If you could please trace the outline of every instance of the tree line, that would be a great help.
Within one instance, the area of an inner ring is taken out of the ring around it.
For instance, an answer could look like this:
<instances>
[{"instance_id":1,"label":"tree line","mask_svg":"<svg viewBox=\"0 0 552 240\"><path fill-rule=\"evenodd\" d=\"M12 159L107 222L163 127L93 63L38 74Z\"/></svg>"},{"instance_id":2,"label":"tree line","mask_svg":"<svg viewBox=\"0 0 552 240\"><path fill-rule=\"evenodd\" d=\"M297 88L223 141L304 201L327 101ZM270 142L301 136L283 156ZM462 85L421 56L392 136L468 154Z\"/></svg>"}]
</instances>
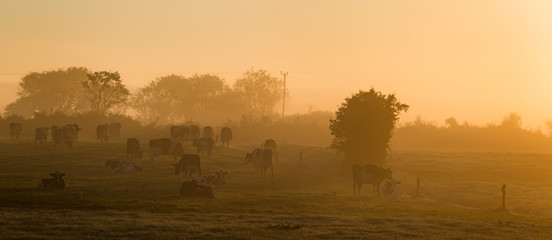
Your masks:
<instances>
[{"instance_id":1,"label":"tree line","mask_svg":"<svg viewBox=\"0 0 552 240\"><path fill-rule=\"evenodd\" d=\"M83 114L91 112L106 116L110 115L127 114L145 124L164 124L179 123L188 121L221 123L232 119L269 117L275 114L275 106L282 99L283 81L271 75L265 70L248 70L231 86L223 79L216 75L209 74L195 75L188 77L174 74L160 77L152 81L146 86L139 88L136 92L131 94L119 73L105 71L93 72L83 67L72 67L65 69L28 73L20 81L16 100L8 105L5 109L4 116L16 115L31 119L36 113L47 114L62 113L66 115Z\"/></svg>"}]
</instances>

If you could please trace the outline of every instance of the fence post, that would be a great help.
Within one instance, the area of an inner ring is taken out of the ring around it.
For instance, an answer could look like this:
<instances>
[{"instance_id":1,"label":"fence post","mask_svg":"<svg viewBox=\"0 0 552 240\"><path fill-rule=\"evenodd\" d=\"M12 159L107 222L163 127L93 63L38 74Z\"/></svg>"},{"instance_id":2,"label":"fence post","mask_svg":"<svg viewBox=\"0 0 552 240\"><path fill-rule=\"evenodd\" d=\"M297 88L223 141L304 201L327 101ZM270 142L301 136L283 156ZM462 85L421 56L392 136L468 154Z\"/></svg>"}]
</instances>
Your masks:
<instances>
[{"instance_id":1,"label":"fence post","mask_svg":"<svg viewBox=\"0 0 552 240\"><path fill-rule=\"evenodd\" d=\"M299 166L302 167L302 151L300 151L299 156Z\"/></svg>"},{"instance_id":2,"label":"fence post","mask_svg":"<svg viewBox=\"0 0 552 240\"><path fill-rule=\"evenodd\" d=\"M417 187L416 196L420 196L420 190L419 192L420 186L420 180L421 179L417 178Z\"/></svg>"},{"instance_id":3,"label":"fence post","mask_svg":"<svg viewBox=\"0 0 552 240\"><path fill-rule=\"evenodd\" d=\"M502 209L506 209L505 201L506 197L506 186L507 185L503 184L502 189L503 196L502 197Z\"/></svg>"}]
</instances>

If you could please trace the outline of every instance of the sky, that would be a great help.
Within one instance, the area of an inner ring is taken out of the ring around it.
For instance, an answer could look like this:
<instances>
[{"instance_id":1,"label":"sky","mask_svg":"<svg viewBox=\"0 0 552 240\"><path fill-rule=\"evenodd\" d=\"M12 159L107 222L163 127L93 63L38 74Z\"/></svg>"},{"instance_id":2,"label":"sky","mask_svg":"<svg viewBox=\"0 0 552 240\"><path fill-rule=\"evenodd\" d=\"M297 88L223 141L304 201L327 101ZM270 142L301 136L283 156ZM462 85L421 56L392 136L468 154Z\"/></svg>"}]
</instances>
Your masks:
<instances>
[{"instance_id":1,"label":"sky","mask_svg":"<svg viewBox=\"0 0 552 240\"><path fill-rule=\"evenodd\" d=\"M401 102L410 105L409 111L401 116L401 121L412 121L418 117L439 124L450 117L476 124L500 123L505 116L513 112L521 114L524 127L539 128L552 118L552 1L480 0L449 1L435 0L389 0L381 1L359 0L285 0L185 1L107 0L81 1L1 0L0 5L0 109L15 100L19 82L26 73L47 71L75 66L86 67L93 71L118 71L129 89L135 90L162 76L173 74L189 75L207 73L219 75L231 84L249 69L265 69L274 76L282 77L281 72L288 72L286 84L289 94L286 104L286 114L303 113L310 109L335 111L345 98L360 90L368 90L372 87L386 94L394 93Z\"/></svg>"}]
</instances>

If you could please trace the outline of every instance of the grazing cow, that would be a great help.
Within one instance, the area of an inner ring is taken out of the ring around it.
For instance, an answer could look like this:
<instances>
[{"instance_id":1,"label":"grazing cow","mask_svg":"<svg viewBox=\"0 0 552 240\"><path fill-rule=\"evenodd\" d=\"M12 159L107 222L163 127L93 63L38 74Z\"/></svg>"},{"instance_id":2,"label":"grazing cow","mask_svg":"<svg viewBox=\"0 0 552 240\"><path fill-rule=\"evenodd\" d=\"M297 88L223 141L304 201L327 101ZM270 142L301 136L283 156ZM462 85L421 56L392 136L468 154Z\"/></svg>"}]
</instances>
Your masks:
<instances>
[{"instance_id":1,"label":"grazing cow","mask_svg":"<svg viewBox=\"0 0 552 240\"><path fill-rule=\"evenodd\" d=\"M65 191L65 182L64 178L65 174L64 173L60 173L57 171L54 173L50 173L51 178L43 178L40 182L38 186L39 191L40 190L50 190L61 189Z\"/></svg>"},{"instance_id":2,"label":"grazing cow","mask_svg":"<svg viewBox=\"0 0 552 240\"><path fill-rule=\"evenodd\" d=\"M103 142L107 143L109 139L108 130L108 124L100 124L102 125L98 125L96 129L97 139L97 143L102 142Z\"/></svg>"},{"instance_id":3,"label":"grazing cow","mask_svg":"<svg viewBox=\"0 0 552 240\"><path fill-rule=\"evenodd\" d=\"M171 138L178 141L184 141L186 140L186 136L189 135L190 128L187 126L171 126L170 130Z\"/></svg>"},{"instance_id":4,"label":"grazing cow","mask_svg":"<svg viewBox=\"0 0 552 240\"><path fill-rule=\"evenodd\" d=\"M182 149L182 144L178 141L172 139L166 138L162 138L160 139L151 139L149 142L151 160L153 160L155 156L164 155L173 155L174 159L176 160L178 156L180 156L184 154L183 147Z\"/></svg>"},{"instance_id":5,"label":"grazing cow","mask_svg":"<svg viewBox=\"0 0 552 240\"><path fill-rule=\"evenodd\" d=\"M205 138L213 138L215 134L214 133L214 129L210 126L206 126L203 128L202 137Z\"/></svg>"},{"instance_id":6,"label":"grazing cow","mask_svg":"<svg viewBox=\"0 0 552 240\"><path fill-rule=\"evenodd\" d=\"M277 145L275 140L273 139L266 139L262 145L264 149L267 149L272 151L275 162L278 162L279 158L279 154L277 151Z\"/></svg>"},{"instance_id":7,"label":"grazing cow","mask_svg":"<svg viewBox=\"0 0 552 240\"><path fill-rule=\"evenodd\" d=\"M52 139L53 137L55 147L63 147L63 144L64 145L70 149L72 149L73 143L70 136L72 131L70 127L64 126L65 127L55 126L56 125L52 126Z\"/></svg>"},{"instance_id":8,"label":"grazing cow","mask_svg":"<svg viewBox=\"0 0 552 240\"><path fill-rule=\"evenodd\" d=\"M203 138L196 139L193 141L193 145L196 146L197 150L197 153L203 155L207 154L208 158L210 158L214 145L214 141L212 138L208 138L202 137Z\"/></svg>"},{"instance_id":9,"label":"grazing cow","mask_svg":"<svg viewBox=\"0 0 552 240\"><path fill-rule=\"evenodd\" d=\"M397 187L397 185L401 183L393 179L384 179L381 184L378 192L378 196L384 198L399 200L402 197Z\"/></svg>"},{"instance_id":10,"label":"grazing cow","mask_svg":"<svg viewBox=\"0 0 552 240\"><path fill-rule=\"evenodd\" d=\"M198 182L194 180L190 180L192 181L186 181L182 183L180 190L180 195L184 197L193 198L214 198L214 195L211 186L203 185L198 184Z\"/></svg>"},{"instance_id":11,"label":"grazing cow","mask_svg":"<svg viewBox=\"0 0 552 240\"><path fill-rule=\"evenodd\" d=\"M225 183L224 176L228 173L225 171L217 171L219 172L215 172L215 175L205 176L199 177L195 179L198 184L203 185L205 185L213 187L224 185Z\"/></svg>"},{"instance_id":12,"label":"grazing cow","mask_svg":"<svg viewBox=\"0 0 552 240\"><path fill-rule=\"evenodd\" d=\"M223 127L225 128L222 128L220 136L221 136L221 141L224 148L224 144L226 143L227 148L229 147L229 143L233 136L232 137L232 132L231 128L227 127Z\"/></svg>"},{"instance_id":13,"label":"grazing cow","mask_svg":"<svg viewBox=\"0 0 552 240\"><path fill-rule=\"evenodd\" d=\"M254 168L258 171L265 177L268 170L269 167L271 171L271 176L273 176L273 166L272 159L273 155L272 150L256 148L258 149L254 149L251 153L247 153L245 159L245 163L246 165L250 163L254 166Z\"/></svg>"},{"instance_id":14,"label":"grazing cow","mask_svg":"<svg viewBox=\"0 0 552 240\"><path fill-rule=\"evenodd\" d=\"M19 141L20 135L21 135L22 127L23 124L21 123L13 123L13 122L9 124L10 134L10 141L12 142Z\"/></svg>"},{"instance_id":15,"label":"grazing cow","mask_svg":"<svg viewBox=\"0 0 552 240\"><path fill-rule=\"evenodd\" d=\"M130 159L133 160L137 158L140 159L142 159L142 152L140 149L140 144L138 139L136 138L128 138L127 141L127 150L126 155L128 159L130 155Z\"/></svg>"},{"instance_id":16,"label":"grazing cow","mask_svg":"<svg viewBox=\"0 0 552 240\"><path fill-rule=\"evenodd\" d=\"M128 173L133 172L142 171L142 168L141 168L133 162L127 161L121 161L119 165L119 166L114 169L113 168L113 172L119 172Z\"/></svg>"},{"instance_id":17,"label":"grazing cow","mask_svg":"<svg viewBox=\"0 0 552 240\"><path fill-rule=\"evenodd\" d=\"M392 170L388 169L381 168L380 166L369 164L355 164L353 167L353 185L354 195L358 194L360 195L361 184L373 184L373 191L378 194L379 190L379 187L384 179L392 179Z\"/></svg>"},{"instance_id":18,"label":"grazing cow","mask_svg":"<svg viewBox=\"0 0 552 240\"><path fill-rule=\"evenodd\" d=\"M113 123L109 123L107 129L107 133L108 137L114 139L114 140L118 140L120 139L121 123L119 122L115 122Z\"/></svg>"},{"instance_id":19,"label":"grazing cow","mask_svg":"<svg viewBox=\"0 0 552 240\"><path fill-rule=\"evenodd\" d=\"M182 155L178 164L171 164L174 166L175 170L175 175L179 175L181 171L182 172L184 173L184 177L191 177L194 172L198 172L199 176L201 176L200 158L199 155L195 154L185 154L183 155Z\"/></svg>"},{"instance_id":20,"label":"grazing cow","mask_svg":"<svg viewBox=\"0 0 552 240\"><path fill-rule=\"evenodd\" d=\"M37 141L41 144L47 143L48 132L49 128L47 127L37 127L35 130L35 140L34 144L36 145Z\"/></svg>"}]
</instances>

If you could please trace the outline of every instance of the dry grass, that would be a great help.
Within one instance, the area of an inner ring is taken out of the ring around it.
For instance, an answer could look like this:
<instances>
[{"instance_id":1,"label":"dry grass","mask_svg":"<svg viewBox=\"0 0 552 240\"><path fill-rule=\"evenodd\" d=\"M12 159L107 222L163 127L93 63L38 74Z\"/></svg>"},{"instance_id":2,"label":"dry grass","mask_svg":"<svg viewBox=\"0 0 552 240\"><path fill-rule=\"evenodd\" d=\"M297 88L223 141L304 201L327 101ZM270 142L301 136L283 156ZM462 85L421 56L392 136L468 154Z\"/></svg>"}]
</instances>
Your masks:
<instances>
[{"instance_id":1,"label":"dry grass","mask_svg":"<svg viewBox=\"0 0 552 240\"><path fill-rule=\"evenodd\" d=\"M389 162L396 178L402 181L401 190L406 196L402 201L388 201L372 197L368 187L364 187L362 196L353 198L350 171L340 164L340 157L330 150L322 148L281 144L281 161L275 164L275 177L262 177L243 164L245 151L251 150L254 146L242 145L230 149L216 148L212 159L202 159L202 167L205 174L221 169L229 172L226 185L215 190L216 199L183 199L178 195L179 181L170 165L174 160L166 156L152 161L145 159L137 162L145 171L131 174L117 174L103 168L103 164L107 159L124 159L124 143L100 144L93 142L81 142L75 150L55 149L50 146L33 147L30 141L12 145L4 140L0 145L0 238L25 239L282 239L548 239L552 232L550 191L546 188L551 184L549 155L452 152L395 151ZM55 170L67 173L67 192L41 192L35 189L39 180ZM500 186L507 184L509 212L495 211L501 204ZM415 193L415 183L417 177L421 178L423 198L408 197ZM299 162L299 152L303 152L303 161ZM188 146L187 152L194 151Z\"/></svg>"}]
</instances>

